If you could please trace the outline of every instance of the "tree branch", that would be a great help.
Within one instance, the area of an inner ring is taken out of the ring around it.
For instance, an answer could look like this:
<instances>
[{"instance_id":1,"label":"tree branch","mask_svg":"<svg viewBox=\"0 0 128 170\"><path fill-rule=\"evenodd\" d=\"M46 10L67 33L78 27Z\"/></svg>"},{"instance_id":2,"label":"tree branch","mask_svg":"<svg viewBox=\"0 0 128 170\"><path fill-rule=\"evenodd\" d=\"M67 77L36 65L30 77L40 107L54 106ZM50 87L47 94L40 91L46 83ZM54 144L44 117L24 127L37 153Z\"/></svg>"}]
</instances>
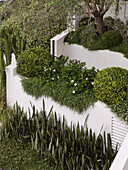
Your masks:
<instances>
[{"instance_id":1,"label":"tree branch","mask_svg":"<svg viewBox=\"0 0 128 170\"><path fill-rule=\"evenodd\" d=\"M102 10L103 11L105 0L101 0L99 9L101 13Z\"/></svg>"},{"instance_id":2,"label":"tree branch","mask_svg":"<svg viewBox=\"0 0 128 170\"><path fill-rule=\"evenodd\" d=\"M109 3L108 4L105 9L106 10L104 10L100 13L102 17L107 11L108 11L112 3L111 2Z\"/></svg>"},{"instance_id":3,"label":"tree branch","mask_svg":"<svg viewBox=\"0 0 128 170\"><path fill-rule=\"evenodd\" d=\"M95 10L97 10L97 8L95 0L92 0L92 8Z\"/></svg>"}]
</instances>

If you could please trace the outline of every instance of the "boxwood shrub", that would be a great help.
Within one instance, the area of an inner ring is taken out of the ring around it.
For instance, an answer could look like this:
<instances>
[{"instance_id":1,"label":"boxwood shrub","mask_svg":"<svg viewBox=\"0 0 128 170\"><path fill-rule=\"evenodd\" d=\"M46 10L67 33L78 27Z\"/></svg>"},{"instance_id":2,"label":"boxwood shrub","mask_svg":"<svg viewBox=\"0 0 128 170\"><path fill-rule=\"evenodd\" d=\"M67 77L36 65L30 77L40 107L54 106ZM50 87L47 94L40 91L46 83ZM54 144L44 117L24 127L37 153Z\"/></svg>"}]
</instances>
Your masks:
<instances>
[{"instance_id":1,"label":"boxwood shrub","mask_svg":"<svg viewBox=\"0 0 128 170\"><path fill-rule=\"evenodd\" d=\"M99 38L99 40L90 46L89 45L89 50L99 50L108 49L114 47L118 45L123 41L123 37L121 35L119 31L111 30L110 30L106 32Z\"/></svg>"},{"instance_id":2,"label":"boxwood shrub","mask_svg":"<svg viewBox=\"0 0 128 170\"><path fill-rule=\"evenodd\" d=\"M116 46L121 43L123 39L119 31L111 30L106 32L102 35L102 37L101 38L103 43L106 48L107 48L111 47Z\"/></svg>"},{"instance_id":3,"label":"boxwood shrub","mask_svg":"<svg viewBox=\"0 0 128 170\"><path fill-rule=\"evenodd\" d=\"M128 70L122 68L116 67L110 67L112 68L107 68L102 70L99 72L98 73L94 80L94 88L95 94L97 99L102 101L108 104L114 103L117 104L123 101L128 99Z\"/></svg>"},{"instance_id":4,"label":"boxwood shrub","mask_svg":"<svg viewBox=\"0 0 128 170\"><path fill-rule=\"evenodd\" d=\"M46 67L46 65L48 66L52 63L52 59L53 60L51 55L50 54L50 53L45 50L41 48L33 48L26 50L20 54L17 60L17 72L21 75L28 77L32 77L40 75L40 74L43 70L44 62Z\"/></svg>"}]
</instances>

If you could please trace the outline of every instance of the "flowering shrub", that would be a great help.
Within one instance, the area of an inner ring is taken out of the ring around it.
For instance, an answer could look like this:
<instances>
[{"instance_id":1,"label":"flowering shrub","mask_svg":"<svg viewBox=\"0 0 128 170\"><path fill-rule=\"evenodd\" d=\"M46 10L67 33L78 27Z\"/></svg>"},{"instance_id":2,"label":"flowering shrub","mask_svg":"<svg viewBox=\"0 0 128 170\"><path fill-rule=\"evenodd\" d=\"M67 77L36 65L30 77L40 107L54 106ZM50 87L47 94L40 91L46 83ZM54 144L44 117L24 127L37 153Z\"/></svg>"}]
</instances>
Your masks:
<instances>
[{"instance_id":1,"label":"flowering shrub","mask_svg":"<svg viewBox=\"0 0 128 170\"><path fill-rule=\"evenodd\" d=\"M64 67L66 62L67 62L68 58L69 57L65 57L63 56L62 58L52 62L53 63L49 66L47 63L47 61L45 61L43 67L44 65L43 70L39 77L42 79L42 83L46 85L52 84L53 80L54 82L58 80L62 77L61 74L62 76L62 71Z\"/></svg>"},{"instance_id":2,"label":"flowering shrub","mask_svg":"<svg viewBox=\"0 0 128 170\"><path fill-rule=\"evenodd\" d=\"M70 92L74 94L76 93L80 93L83 92L87 93L87 89L89 89L93 87L94 76L95 77L97 73L97 72L93 66L92 69L88 69L85 67L86 63L85 62L81 62L76 60L69 60L66 65L63 69L62 74L62 79L64 79L66 84L66 87L67 85L70 89Z\"/></svg>"},{"instance_id":3,"label":"flowering shrub","mask_svg":"<svg viewBox=\"0 0 128 170\"><path fill-rule=\"evenodd\" d=\"M37 98L42 96L43 95L49 97L49 96L55 101L72 109L73 109L79 113L80 113L85 109L94 104L96 100L93 89L93 83L94 79L97 74L97 72L94 67L91 69L87 69L85 66L85 62L81 62L76 60L68 60L68 57L62 57L62 58L52 62L52 63L48 68L47 62L45 63L44 61L43 66L43 70L38 77L31 78L22 80L22 84L24 91L28 94L36 97Z\"/></svg>"},{"instance_id":4,"label":"flowering shrub","mask_svg":"<svg viewBox=\"0 0 128 170\"><path fill-rule=\"evenodd\" d=\"M76 60L68 60L68 57L64 57L64 55L62 58L56 61L53 61L52 65L48 67L47 68L47 63L46 66L45 65L44 70L40 78L42 79L42 83L46 85L46 86L50 84L52 85L53 84L59 80L63 80L65 82L65 86L69 88L70 93L76 94L74 93L80 93L82 92L87 93L87 89L89 89L93 87L93 82L95 77L97 73L97 72L94 67L91 69L87 69L85 65L87 64L85 62L81 62Z\"/></svg>"}]
</instances>

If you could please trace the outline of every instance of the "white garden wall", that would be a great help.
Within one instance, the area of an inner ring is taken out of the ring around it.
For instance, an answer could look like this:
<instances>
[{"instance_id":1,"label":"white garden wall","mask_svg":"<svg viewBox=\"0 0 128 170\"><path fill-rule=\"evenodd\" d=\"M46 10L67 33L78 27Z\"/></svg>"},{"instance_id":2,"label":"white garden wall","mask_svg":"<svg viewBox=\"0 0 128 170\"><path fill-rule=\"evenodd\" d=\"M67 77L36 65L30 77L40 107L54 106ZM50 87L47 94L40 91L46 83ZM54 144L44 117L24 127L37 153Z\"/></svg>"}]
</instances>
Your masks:
<instances>
[{"instance_id":1,"label":"white garden wall","mask_svg":"<svg viewBox=\"0 0 128 170\"><path fill-rule=\"evenodd\" d=\"M7 67L6 68L6 74L7 78L6 82L7 86L7 105L12 107L16 102L17 100L18 102L18 104L22 107L24 107L24 110L27 111L29 106L31 109L30 102L34 105L35 105L36 109L40 111L42 108L43 99L45 99L46 107L46 111L48 112L53 104L54 108L53 110L57 112L59 114L58 115L62 116L64 115L67 121L68 125L72 124L71 123L71 122L77 124L78 121L81 124L79 125L84 125L84 122L88 114L89 114L89 116L87 120L87 124L88 128L92 128L93 131L97 134L99 134L100 130L102 127L103 126L102 132L105 131L107 132L105 133L111 133L111 125L113 114L107 106L103 103L99 101L95 103L94 107L91 107L89 108L81 114L76 113L78 112L73 111L68 108L64 106L61 106L50 99L43 96L36 100L35 98L31 96L26 94L23 90L21 83L22 76L18 75L16 71L16 63L14 53L12 59L12 64Z\"/></svg>"},{"instance_id":2,"label":"white garden wall","mask_svg":"<svg viewBox=\"0 0 128 170\"><path fill-rule=\"evenodd\" d=\"M118 153L110 169L111 170L127 170L128 168L128 152L127 148L128 138L128 126L123 123L120 119L115 117L107 107L103 103L99 102L97 102L92 110L90 114L91 108L88 109L85 113L89 112L90 119L88 122L89 127L93 128L95 132L99 131L102 124L104 122L105 127L104 125L104 130L110 130L112 139L112 145L114 149L115 147L118 142L120 147L121 145L121 148ZM101 70L108 67L119 67L123 68L128 69L128 59L124 58L123 54L115 52L112 52L108 50L90 51L89 51L83 47L75 44L71 45L70 45L66 43L64 45L63 41L68 32L63 32L59 35L60 37L60 39L59 39L55 37L51 39L51 44L54 39L55 46L54 47L54 54L58 57L61 55L67 56L71 59L75 59L80 60L86 62L87 68L95 67ZM59 46L55 45L59 43ZM105 122L104 121L104 117L106 119ZM58 53L58 49L59 47L59 51ZM99 127L97 126L95 125L99 125ZM106 125L107 129L105 129ZM52 51L51 54L53 54Z\"/></svg>"},{"instance_id":3,"label":"white garden wall","mask_svg":"<svg viewBox=\"0 0 128 170\"><path fill-rule=\"evenodd\" d=\"M13 57L12 64L7 67L6 66L6 71L7 81L6 79L7 87L7 105L12 107L16 102L17 100L18 102L18 104L22 107L24 107L24 110L27 111L29 106L31 109L30 101L34 106L35 104L36 109L40 111L42 108L43 103L43 99L45 100L46 108L47 113L53 105L54 106L53 110L57 112L57 114L61 116L61 117L64 115L67 121L68 125L72 124L71 123L71 122L77 124L78 121L80 125L84 125L85 120L88 114L89 114L89 116L87 120L87 124L88 128L92 128L93 131L98 135L102 126L103 126L103 131L106 131L106 133L110 133L111 131L111 126L112 112L108 109L104 103L99 102L99 101L95 103L94 107L87 108L89 109L85 111L84 110L82 114L78 114L77 112L73 111L68 108L64 106L61 106L50 99L43 96L40 98L36 100L35 98L31 96L26 94L23 90L22 86L21 85L21 80L23 77L17 74L16 71L16 64L15 57L13 54Z\"/></svg>"},{"instance_id":4,"label":"white garden wall","mask_svg":"<svg viewBox=\"0 0 128 170\"><path fill-rule=\"evenodd\" d=\"M128 133L124 140L119 151L116 156L109 170L128 170Z\"/></svg>"},{"instance_id":5,"label":"white garden wall","mask_svg":"<svg viewBox=\"0 0 128 170\"><path fill-rule=\"evenodd\" d=\"M55 56L59 57L60 55L69 56L70 59L75 59L80 60L86 62L87 69L88 68L95 67L101 70L108 67L119 67L123 68L128 69L128 59L124 58L124 55L120 53L116 52L111 52L113 51L106 50L90 51L82 46L74 44L69 45L68 43L63 43L64 39L64 38L68 33L67 29L66 31L65 31L51 39L51 40L51 45L54 39L55 44L54 47L55 53L54 51ZM52 53L53 55L53 51L51 50L51 55ZM52 44L50 48L53 49L52 47Z\"/></svg>"},{"instance_id":6,"label":"white garden wall","mask_svg":"<svg viewBox=\"0 0 128 170\"><path fill-rule=\"evenodd\" d=\"M37 100L24 92L22 87L21 84L21 79L24 78L17 74L16 70L17 66L16 65L15 57L13 54L12 60L12 64L7 67L6 68L6 72L7 98L7 105L11 107L18 101L18 104L22 107L24 107L24 110L27 111L29 106L30 110L32 110L32 109L30 105L30 101L34 106L35 104L36 109L40 111L42 108L43 98L45 101L45 103L47 114L50 110L51 106L54 106L53 111L56 111L58 116L63 117L64 114L68 124L69 126L71 123L77 124L79 121L79 124L84 126L84 123L87 116L88 116L87 123L86 125L90 128L96 133L96 137L100 132L100 131L102 127L101 135L104 131L107 133L111 133L112 139L112 145L114 149L115 147L115 143L117 143L118 142L121 147L116 158L113 163L110 170L127 170L128 158L127 150L128 136L126 138L124 142L123 141L128 131L128 126L125 125L120 119L115 116L105 104L99 101L95 103L93 107L88 108L87 110L82 112L82 114L78 114L77 112L71 110L65 106L61 106L49 98L47 98L43 96L41 97ZM120 169L116 168L120 167Z\"/></svg>"}]
</instances>

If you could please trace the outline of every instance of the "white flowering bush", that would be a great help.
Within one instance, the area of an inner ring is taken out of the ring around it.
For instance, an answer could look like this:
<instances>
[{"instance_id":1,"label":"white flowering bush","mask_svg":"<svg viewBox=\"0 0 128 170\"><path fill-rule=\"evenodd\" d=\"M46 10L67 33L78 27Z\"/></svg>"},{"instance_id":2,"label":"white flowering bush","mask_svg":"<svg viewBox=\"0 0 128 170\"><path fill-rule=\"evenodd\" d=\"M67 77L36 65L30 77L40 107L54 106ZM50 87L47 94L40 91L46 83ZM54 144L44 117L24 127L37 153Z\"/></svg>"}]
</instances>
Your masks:
<instances>
[{"instance_id":1,"label":"white flowering bush","mask_svg":"<svg viewBox=\"0 0 128 170\"><path fill-rule=\"evenodd\" d=\"M61 79L62 71L65 66L66 61L67 63L68 57L64 57L64 55L62 58L55 61L54 60L50 66L47 62L48 61L45 61L43 66L42 71L39 76L42 80L42 83L46 85L52 84L56 82Z\"/></svg>"},{"instance_id":2,"label":"white flowering bush","mask_svg":"<svg viewBox=\"0 0 128 170\"><path fill-rule=\"evenodd\" d=\"M66 64L65 68L64 66L63 68L62 75L62 79L65 80L65 84L70 88L70 92L74 94L76 93L80 93L82 92L87 93L87 90L93 87L93 85L94 79L97 73L97 72L93 66L92 69L87 69L85 65L87 64L85 62L81 62L77 60L69 60Z\"/></svg>"}]
</instances>

